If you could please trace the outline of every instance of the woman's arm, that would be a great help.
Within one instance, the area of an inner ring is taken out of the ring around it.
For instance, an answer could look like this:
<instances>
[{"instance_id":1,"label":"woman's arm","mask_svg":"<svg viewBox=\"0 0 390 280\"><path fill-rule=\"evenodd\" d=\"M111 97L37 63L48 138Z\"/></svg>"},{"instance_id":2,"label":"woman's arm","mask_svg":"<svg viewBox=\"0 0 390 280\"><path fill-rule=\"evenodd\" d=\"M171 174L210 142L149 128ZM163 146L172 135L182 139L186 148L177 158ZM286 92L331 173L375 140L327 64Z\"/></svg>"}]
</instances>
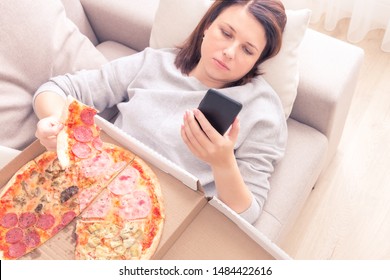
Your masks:
<instances>
[{"instance_id":1,"label":"woman's arm","mask_svg":"<svg viewBox=\"0 0 390 280\"><path fill-rule=\"evenodd\" d=\"M96 108L100 112L107 108L110 108L129 98L127 88L133 79L137 76L144 65L144 61L146 52L141 52L136 54L118 59L105 64L100 69L82 70L72 74L67 74L54 77L40 87L37 91L34 97L34 109L39 118L51 115L51 113L61 114L61 110L57 111L58 106L63 106L65 97L70 95L83 103Z\"/></svg>"},{"instance_id":2,"label":"woman's arm","mask_svg":"<svg viewBox=\"0 0 390 280\"><path fill-rule=\"evenodd\" d=\"M35 112L39 119L42 119L48 117L56 117L59 119L62 113L63 108L65 104L65 100L64 97L54 92L48 91L44 91L35 97L34 102L34 108Z\"/></svg>"},{"instance_id":3,"label":"woman's arm","mask_svg":"<svg viewBox=\"0 0 390 280\"><path fill-rule=\"evenodd\" d=\"M194 111L187 111L184 117L184 123L182 129L182 138L193 154L210 165L213 172L218 198L235 211L240 213L248 209L251 205L253 197L250 191L246 185L240 173L234 153L234 146L238 136L239 128L239 123L238 118L234 121L230 130L223 136L218 133L211 125L199 110L195 109ZM201 124L201 130L196 120Z\"/></svg>"},{"instance_id":4,"label":"woman's arm","mask_svg":"<svg viewBox=\"0 0 390 280\"><path fill-rule=\"evenodd\" d=\"M213 173L218 196L218 198L231 208L238 213L241 213L247 210L250 206L252 202L253 197L250 192L243 179L239 169L237 163L235 156L233 154L227 158L225 162L221 163L222 164L212 166Z\"/></svg>"}]
</instances>

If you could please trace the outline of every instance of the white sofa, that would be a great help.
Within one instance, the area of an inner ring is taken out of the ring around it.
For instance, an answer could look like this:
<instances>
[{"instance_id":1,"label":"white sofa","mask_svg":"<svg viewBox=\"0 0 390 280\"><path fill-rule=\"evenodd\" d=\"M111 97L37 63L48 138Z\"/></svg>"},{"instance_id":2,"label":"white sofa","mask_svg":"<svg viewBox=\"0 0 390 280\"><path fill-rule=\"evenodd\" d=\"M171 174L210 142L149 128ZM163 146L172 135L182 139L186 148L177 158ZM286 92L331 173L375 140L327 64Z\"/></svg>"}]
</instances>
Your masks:
<instances>
[{"instance_id":1,"label":"white sofa","mask_svg":"<svg viewBox=\"0 0 390 280\"><path fill-rule=\"evenodd\" d=\"M294 223L319 176L335 155L358 78L364 55L361 49L308 29L300 47L299 60L299 80L298 93L288 120L289 138L285 157L276 167L274 174L270 178L271 190L262 215L254 225L273 241L278 244L288 233ZM104 56L108 60L131 54L140 51L149 45L151 32L156 12L159 4L159 0L115 0L111 1L101 0L62 0L65 6L66 14L89 39ZM49 75L62 74L54 69ZM63 72L80 69L82 66L62 71ZM35 88L43 81L36 82ZM103 59L99 58L99 63L104 63Z\"/></svg>"}]
</instances>

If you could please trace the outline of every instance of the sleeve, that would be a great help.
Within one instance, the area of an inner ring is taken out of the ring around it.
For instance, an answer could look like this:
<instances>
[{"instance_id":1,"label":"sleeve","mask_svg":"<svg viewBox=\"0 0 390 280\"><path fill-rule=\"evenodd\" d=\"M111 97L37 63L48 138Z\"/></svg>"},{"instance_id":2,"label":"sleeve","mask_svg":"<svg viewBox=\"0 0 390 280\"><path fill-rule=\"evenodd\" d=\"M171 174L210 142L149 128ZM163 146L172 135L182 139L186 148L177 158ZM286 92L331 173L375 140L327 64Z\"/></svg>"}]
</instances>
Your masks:
<instances>
[{"instance_id":1,"label":"sleeve","mask_svg":"<svg viewBox=\"0 0 390 280\"><path fill-rule=\"evenodd\" d=\"M270 92L266 94L256 102L252 102L250 107L244 115L240 117L245 138L237 148L235 153L238 165L243 179L253 195L253 200L251 205L247 210L239 214L244 218L252 223L258 218L264 206L270 187L269 179L274 170L274 166L284 155L287 139L287 125L283 110L279 99L271 88Z\"/></svg>"},{"instance_id":2,"label":"sleeve","mask_svg":"<svg viewBox=\"0 0 390 280\"><path fill-rule=\"evenodd\" d=\"M255 198L253 195L251 204L249 208L243 212L239 213L240 216L244 219L251 223L254 223L259 216L261 212L262 208L259 203Z\"/></svg>"},{"instance_id":3,"label":"sleeve","mask_svg":"<svg viewBox=\"0 0 390 280\"><path fill-rule=\"evenodd\" d=\"M129 99L127 89L132 80L135 78L143 66L143 62L145 58L145 52L140 52L133 55L121 58L105 64L100 69L88 70L82 70L72 74L63 75L51 78L48 82L39 87L34 96L34 100L42 92L48 90L52 91L64 96L71 95L80 101L101 111L107 108L111 108L119 103Z\"/></svg>"}]
</instances>

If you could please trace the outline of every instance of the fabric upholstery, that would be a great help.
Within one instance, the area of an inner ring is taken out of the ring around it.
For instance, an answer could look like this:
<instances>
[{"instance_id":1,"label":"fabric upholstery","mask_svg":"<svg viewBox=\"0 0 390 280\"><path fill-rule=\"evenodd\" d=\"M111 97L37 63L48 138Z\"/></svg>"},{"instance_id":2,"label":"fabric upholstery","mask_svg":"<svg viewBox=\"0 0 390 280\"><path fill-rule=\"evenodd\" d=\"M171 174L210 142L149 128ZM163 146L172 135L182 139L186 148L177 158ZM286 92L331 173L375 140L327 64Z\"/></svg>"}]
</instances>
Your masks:
<instances>
[{"instance_id":1,"label":"fabric upholstery","mask_svg":"<svg viewBox=\"0 0 390 280\"><path fill-rule=\"evenodd\" d=\"M300 81L298 91L298 95L295 101L291 117L316 129L325 135L329 140L329 147L327 161L328 162L332 159L335 153L343 131L345 122L356 86L359 79L360 70L364 60L364 51L360 48L309 29L306 33L302 43L299 58L299 65Z\"/></svg>"},{"instance_id":2,"label":"fabric upholstery","mask_svg":"<svg viewBox=\"0 0 390 280\"><path fill-rule=\"evenodd\" d=\"M324 167L328 142L326 137L315 129L289 118L288 123L289 136L285 155L283 159L275 168L275 170L270 179L271 188L262 214L258 220L254 225L272 240L277 241L281 240L293 225L291 221L295 221L320 173Z\"/></svg>"},{"instance_id":3,"label":"fabric upholstery","mask_svg":"<svg viewBox=\"0 0 390 280\"><path fill-rule=\"evenodd\" d=\"M65 9L66 15L79 29L81 33L88 37L91 42L95 45L97 45L98 41L96 36L86 16L82 6L79 0L61 0L62 4L63 4Z\"/></svg>"},{"instance_id":4,"label":"fabric upholstery","mask_svg":"<svg viewBox=\"0 0 390 280\"><path fill-rule=\"evenodd\" d=\"M102 43L98 45L97 44L97 49L110 61L121 57L130 55L135 53L138 52L122 44L112 41L106 41Z\"/></svg>"},{"instance_id":5,"label":"fabric upholstery","mask_svg":"<svg viewBox=\"0 0 390 280\"><path fill-rule=\"evenodd\" d=\"M140 51L149 45L150 34L156 8L159 0L116 0L114 6L111 1L101 0L81 0L87 16L93 29L97 35L99 42L110 41L114 41L127 46L135 50Z\"/></svg>"}]
</instances>

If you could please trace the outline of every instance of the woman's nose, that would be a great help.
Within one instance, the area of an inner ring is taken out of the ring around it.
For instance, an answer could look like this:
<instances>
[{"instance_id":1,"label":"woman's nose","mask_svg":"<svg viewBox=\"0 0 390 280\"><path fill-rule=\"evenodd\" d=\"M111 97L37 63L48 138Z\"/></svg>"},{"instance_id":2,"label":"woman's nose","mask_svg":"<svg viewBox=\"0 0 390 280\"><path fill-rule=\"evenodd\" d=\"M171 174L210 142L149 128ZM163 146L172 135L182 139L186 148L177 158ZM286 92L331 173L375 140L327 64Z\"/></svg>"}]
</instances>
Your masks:
<instances>
[{"instance_id":1,"label":"woman's nose","mask_svg":"<svg viewBox=\"0 0 390 280\"><path fill-rule=\"evenodd\" d=\"M237 47L236 44L233 43L228 46L223 50L223 54L226 58L231 59L233 59L234 58Z\"/></svg>"}]
</instances>

